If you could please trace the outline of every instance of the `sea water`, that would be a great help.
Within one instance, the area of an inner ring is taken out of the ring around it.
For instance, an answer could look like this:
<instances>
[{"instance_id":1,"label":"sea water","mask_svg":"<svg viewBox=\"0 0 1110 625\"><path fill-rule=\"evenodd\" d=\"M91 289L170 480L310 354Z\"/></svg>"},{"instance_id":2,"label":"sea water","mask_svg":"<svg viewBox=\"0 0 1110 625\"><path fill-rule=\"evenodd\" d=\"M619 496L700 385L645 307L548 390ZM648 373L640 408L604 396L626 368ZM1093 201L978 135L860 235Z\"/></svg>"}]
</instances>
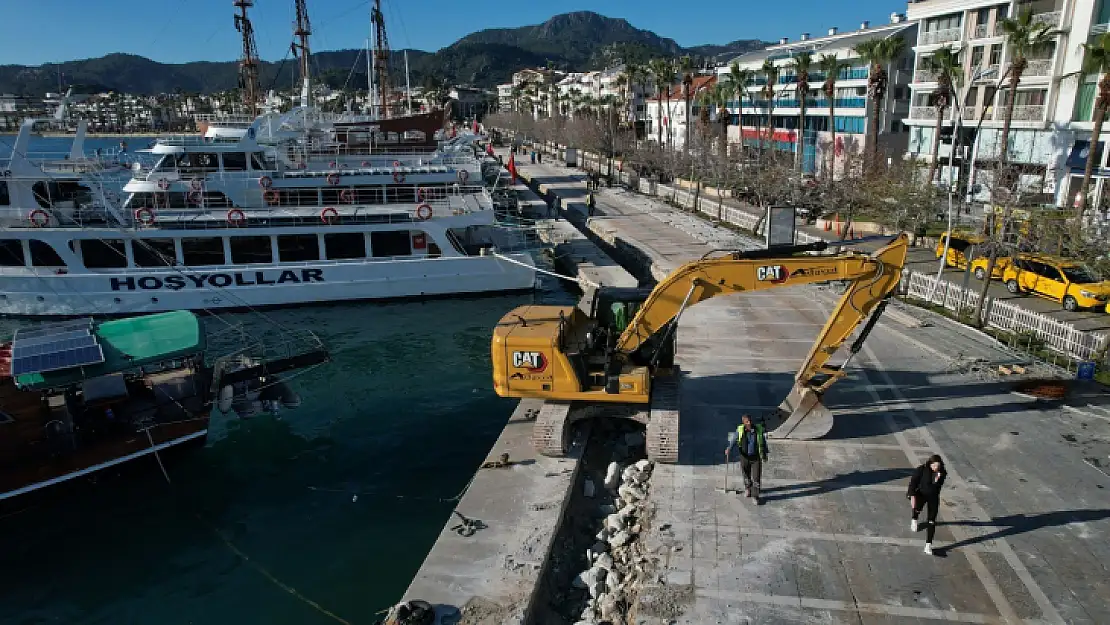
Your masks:
<instances>
[{"instance_id":1,"label":"sea water","mask_svg":"<svg viewBox=\"0 0 1110 625\"><path fill-rule=\"evenodd\" d=\"M111 471L43 496L9 502L0 521L0 623L129 624L373 624L402 595L454 508L454 502L494 443L517 401L498 398L492 391L490 340L495 322L512 307L533 302L568 303L575 299L555 278L543 277L537 292L521 295L395 303L326 304L204 317L205 324L242 323L249 332L276 336L280 327L314 330L331 351L331 363L293 374L292 384L304 401L300 408L243 420L214 413L207 445L166 460L167 481L154 458L139 459L124 471ZM1 338L33 321L0 319ZM119 140L88 140L88 148L115 146ZM66 140L47 139L64 152ZM132 149L150 140L131 139Z\"/></svg>"}]
</instances>

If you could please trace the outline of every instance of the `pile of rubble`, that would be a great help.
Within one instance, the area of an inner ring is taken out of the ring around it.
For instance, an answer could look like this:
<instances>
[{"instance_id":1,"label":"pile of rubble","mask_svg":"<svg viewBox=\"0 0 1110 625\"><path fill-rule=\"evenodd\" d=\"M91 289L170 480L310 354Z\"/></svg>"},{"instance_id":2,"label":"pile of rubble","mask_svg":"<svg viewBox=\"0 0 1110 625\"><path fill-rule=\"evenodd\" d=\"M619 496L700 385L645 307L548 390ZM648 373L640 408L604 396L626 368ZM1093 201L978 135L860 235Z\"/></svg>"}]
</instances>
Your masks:
<instances>
[{"instance_id":1,"label":"pile of rubble","mask_svg":"<svg viewBox=\"0 0 1110 625\"><path fill-rule=\"evenodd\" d=\"M587 590L589 597L577 625L588 625L605 622L619 625L628 622L628 611L643 583L648 580L647 566L649 561L639 537L649 519L650 509L647 501L653 464L650 460L641 460L623 467L615 461L609 464L603 486L614 496L614 503L601 505L601 512L606 514L603 526L596 536L596 542L585 552L591 567L574 578L574 586ZM591 480L584 482L585 495L593 498L595 487Z\"/></svg>"}]
</instances>

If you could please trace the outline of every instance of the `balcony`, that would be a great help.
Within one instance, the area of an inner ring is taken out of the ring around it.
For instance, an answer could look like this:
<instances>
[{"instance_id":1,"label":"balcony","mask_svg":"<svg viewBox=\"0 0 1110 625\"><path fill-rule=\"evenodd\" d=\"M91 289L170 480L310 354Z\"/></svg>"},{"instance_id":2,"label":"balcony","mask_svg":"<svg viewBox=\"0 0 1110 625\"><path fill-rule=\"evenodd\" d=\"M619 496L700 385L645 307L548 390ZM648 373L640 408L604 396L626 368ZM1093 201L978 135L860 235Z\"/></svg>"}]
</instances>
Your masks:
<instances>
[{"instance_id":1,"label":"balcony","mask_svg":"<svg viewBox=\"0 0 1110 625\"><path fill-rule=\"evenodd\" d=\"M992 28L990 25L982 24L970 29L969 36L970 39L981 39L1001 36L1000 28L996 25Z\"/></svg>"},{"instance_id":2,"label":"balcony","mask_svg":"<svg viewBox=\"0 0 1110 625\"><path fill-rule=\"evenodd\" d=\"M921 32L918 41L919 45L931 45L959 41L962 36L962 28L952 28L942 30Z\"/></svg>"},{"instance_id":3,"label":"balcony","mask_svg":"<svg viewBox=\"0 0 1110 625\"><path fill-rule=\"evenodd\" d=\"M1047 77L1052 75L1053 59L1029 59L1026 67L1023 73L1023 77Z\"/></svg>"},{"instance_id":4,"label":"balcony","mask_svg":"<svg viewBox=\"0 0 1110 625\"><path fill-rule=\"evenodd\" d=\"M937 109L932 106L910 106L910 119L919 120L937 120Z\"/></svg>"},{"instance_id":5,"label":"balcony","mask_svg":"<svg viewBox=\"0 0 1110 625\"><path fill-rule=\"evenodd\" d=\"M938 77L937 73L927 69L919 69L914 72L913 83L932 83L937 81Z\"/></svg>"},{"instance_id":6,"label":"balcony","mask_svg":"<svg viewBox=\"0 0 1110 625\"><path fill-rule=\"evenodd\" d=\"M1042 103L1035 105L1015 105L1012 120L1017 121L1037 122L1043 121L1046 108ZM993 117L994 121L1005 121L1007 105L1000 105L994 108Z\"/></svg>"},{"instance_id":7,"label":"balcony","mask_svg":"<svg viewBox=\"0 0 1110 625\"><path fill-rule=\"evenodd\" d=\"M968 105L970 106L965 106L962 110L962 118L965 120L977 121L979 116L980 111L977 107Z\"/></svg>"},{"instance_id":8,"label":"balcony","mask_svg":"<svg viewBox=\"0 0 1110 625\"><path fill-rule=\"evenodd\" d=\"M1037 13L1032 15L1032 20L1034 24L1046 24L1054 28L1059 26L1062 15L1062 11L1051 11L1053 12Z\"/></svg>"}]
</instances>

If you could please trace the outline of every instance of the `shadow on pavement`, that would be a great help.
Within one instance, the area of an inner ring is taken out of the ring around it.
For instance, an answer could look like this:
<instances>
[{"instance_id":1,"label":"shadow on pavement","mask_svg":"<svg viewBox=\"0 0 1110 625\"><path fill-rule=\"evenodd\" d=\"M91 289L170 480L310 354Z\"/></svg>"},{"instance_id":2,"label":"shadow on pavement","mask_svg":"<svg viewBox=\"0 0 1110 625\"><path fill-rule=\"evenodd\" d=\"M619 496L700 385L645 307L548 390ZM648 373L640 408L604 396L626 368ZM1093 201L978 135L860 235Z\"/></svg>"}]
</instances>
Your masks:
<instances>
[{"instance_id":1,"label":"shadow on pavement","mask_svg":"<svg viewBox=\"0 0 1110 625\"><path fill-rule=\"evenodd\" d=\"M801 484L785 486L774 486L761 489L765 499L769 501L794 499L832 492L852 487L885 484L890 482L907 480L913 472L912 467L902 469L881 469L865 471L855 471L842 475Z\"/></svg>"},{"instance_id":2,"label":"shadow on pavement","mask_svg":"<svg viewBox=\"0 0 1110 625\"><path fill-rule=\"evenodd\" d=\"M938 522L938 527L945 525L958 526L998 528L996 532L966 539L947 546L944 549L955 549L991 540L1004 538L1040 529L1063 526L1073 523L1081 523L1105 520L1110 518L1110 509L1084 509L1059 511L1033 515L1017 514L997 517L987 521L960 521Z\"/></svg>"}]
</instances>

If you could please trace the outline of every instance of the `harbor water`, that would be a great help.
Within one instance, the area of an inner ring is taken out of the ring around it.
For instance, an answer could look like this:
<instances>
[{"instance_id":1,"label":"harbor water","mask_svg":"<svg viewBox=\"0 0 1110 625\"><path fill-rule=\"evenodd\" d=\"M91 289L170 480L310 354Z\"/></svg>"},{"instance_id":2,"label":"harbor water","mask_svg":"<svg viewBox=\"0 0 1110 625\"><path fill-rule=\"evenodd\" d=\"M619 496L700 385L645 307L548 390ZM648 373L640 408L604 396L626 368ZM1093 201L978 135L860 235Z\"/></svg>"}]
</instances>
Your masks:
<instances>
[{"instance_id":1,"label":"harbor water","mask_svg":"<svg viewBox=\"0 0 1110 625\"><path fill-rule=\"evenodd\" d=\"M131 624L371 624L402 594L454 508L454 502L488 452L516 403L493 394L489 358L492 327L509 308L529 302L566 303L575 299L556 279L542 277L539 290L532 294L413 302L329 304L204 317L207 324L241 323L252 334L274 334L280 326L313 329L331 350L332 362L298 374L291 383L304 400L300 408L243 420L214 413L207 445L165 459L166 476L153 457L22 500L8 501L0 516L0 623ZM66 151L65 139L39 139L38 151ZM1 338L33 321L0 319ZM119 140L88 140L88 148L117 146ZM14 138L0 137L0 157ZM143 147L150 139L132 139L129 147Z\"/></svg>"}]
</instances>

